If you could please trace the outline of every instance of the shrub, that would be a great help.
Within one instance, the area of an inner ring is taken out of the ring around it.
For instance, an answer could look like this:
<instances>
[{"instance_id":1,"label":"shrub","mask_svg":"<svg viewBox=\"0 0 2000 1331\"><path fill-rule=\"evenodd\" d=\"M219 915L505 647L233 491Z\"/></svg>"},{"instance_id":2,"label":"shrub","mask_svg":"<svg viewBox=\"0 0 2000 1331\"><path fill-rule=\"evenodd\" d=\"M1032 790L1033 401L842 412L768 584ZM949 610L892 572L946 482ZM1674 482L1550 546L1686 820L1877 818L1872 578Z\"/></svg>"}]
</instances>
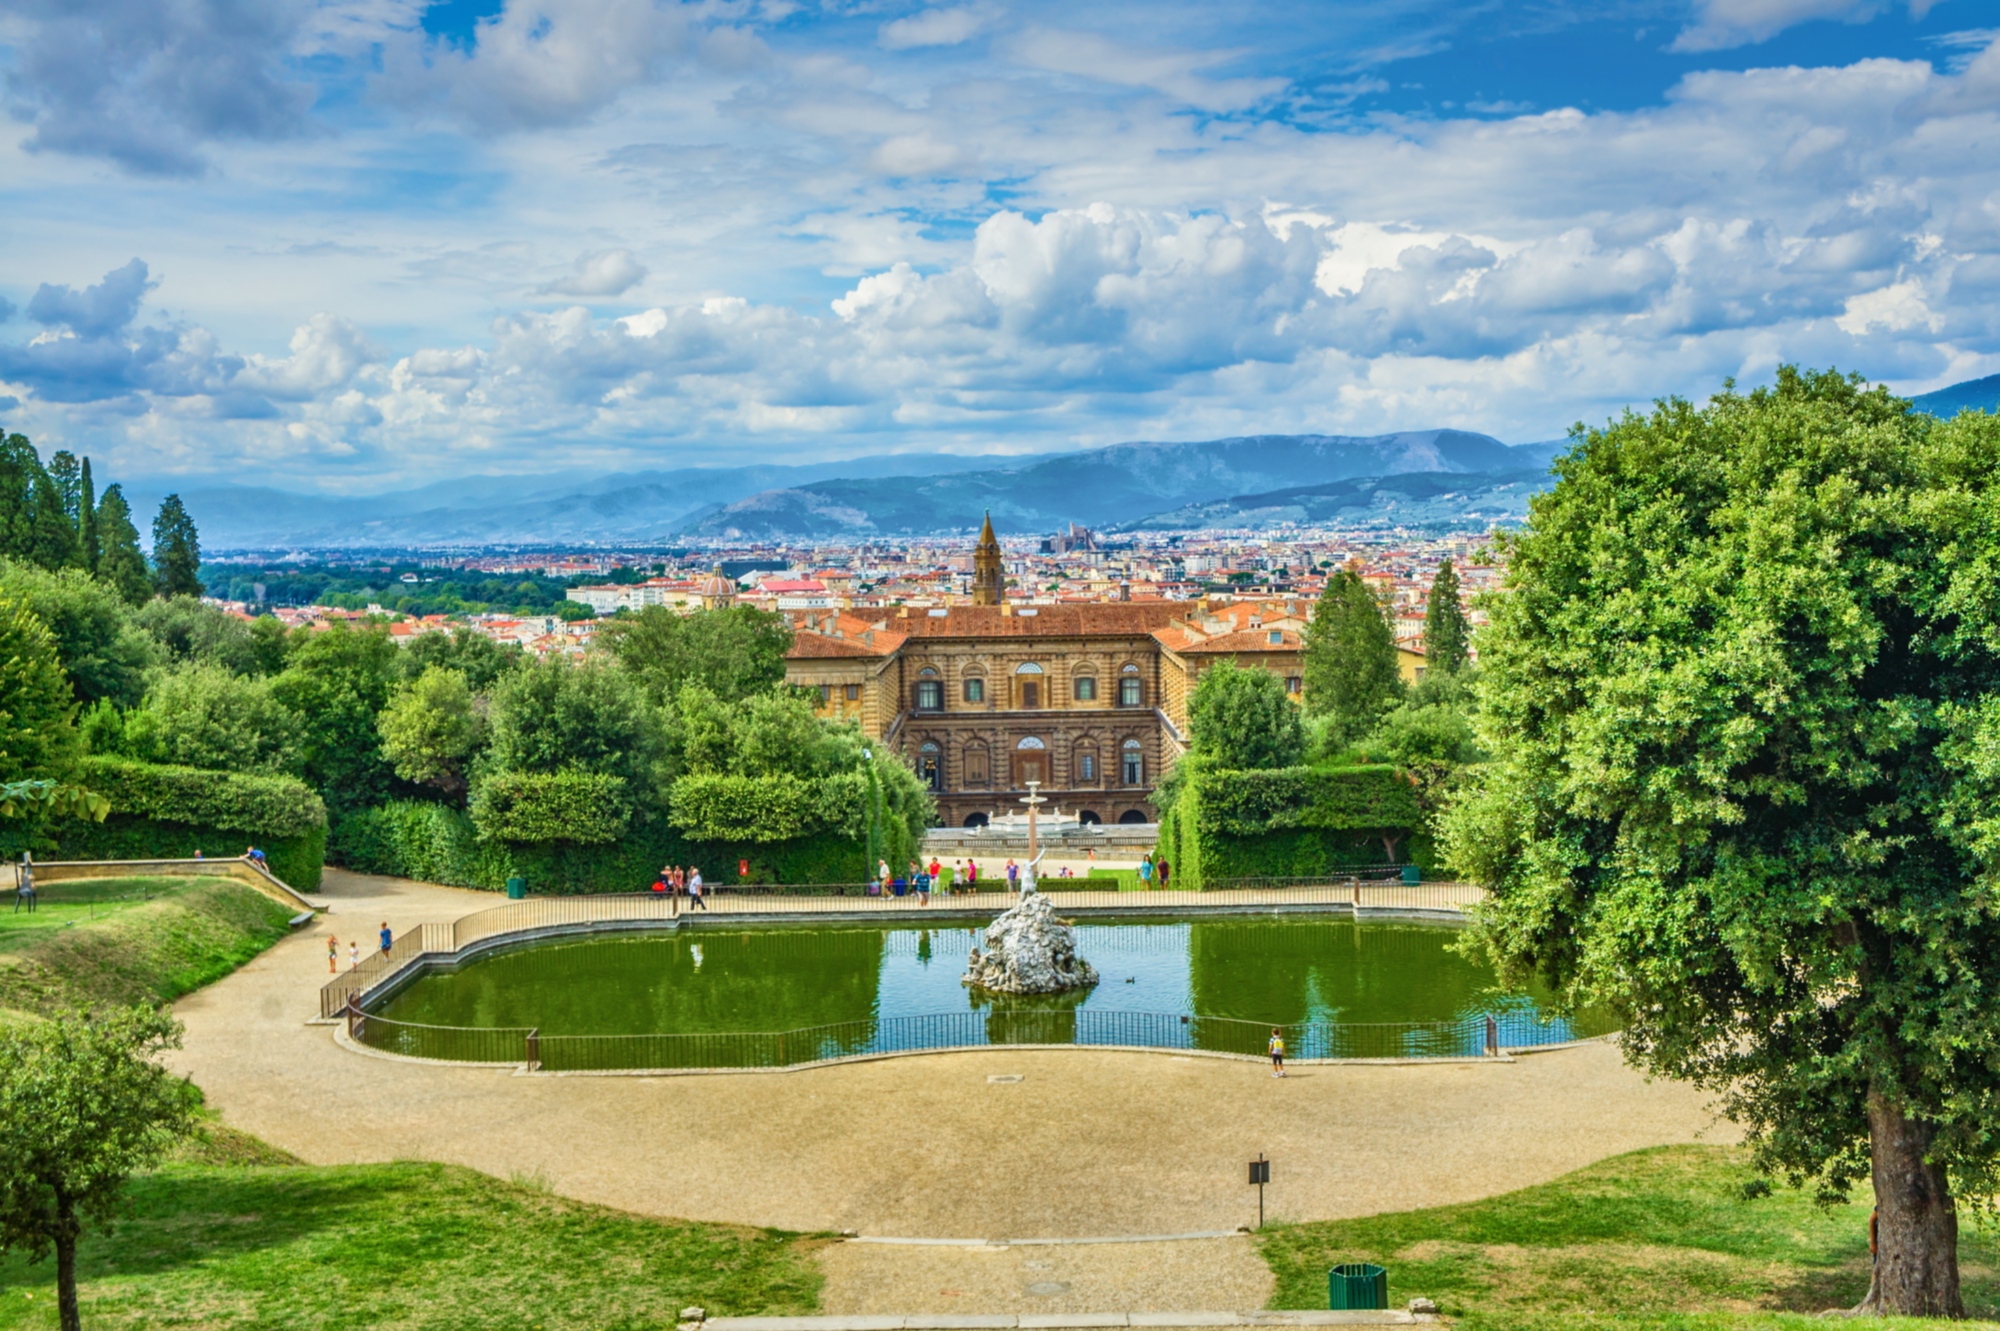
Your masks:
<instances>
[{"instance_id":1,"label":"shrub","mask_svg":"<svg viewBox=\"0 0 2000 1331\"><path fill-rule=\"evenodd\" d=\"M603 845L619 840L630 826L632 812L623 778L599 772L570 770L551 773L512 771L496 773L481 782L472 805L472 819L482 838L509 843L559 843L577 845Z\"/></svg>"},{"instance_id":2,"label":"shrub","mask_svg":"<svg viewBox=\"0 0 2000 1331\"><path fill-rule=\"evenodd\" d=\"M1397 849L1427 858L1430 842L1417 831L1425 825L1413 785L1405 774L1389 766L1303 767L1251 772L1215 770L1197 760L1183 761L1173 803L1163 815L1159 846L1173 866L1175 884L1200 889L1205 880L1230 877L1309 876L1337 869L1391 863Z\"/></svg>"}]
</instances>

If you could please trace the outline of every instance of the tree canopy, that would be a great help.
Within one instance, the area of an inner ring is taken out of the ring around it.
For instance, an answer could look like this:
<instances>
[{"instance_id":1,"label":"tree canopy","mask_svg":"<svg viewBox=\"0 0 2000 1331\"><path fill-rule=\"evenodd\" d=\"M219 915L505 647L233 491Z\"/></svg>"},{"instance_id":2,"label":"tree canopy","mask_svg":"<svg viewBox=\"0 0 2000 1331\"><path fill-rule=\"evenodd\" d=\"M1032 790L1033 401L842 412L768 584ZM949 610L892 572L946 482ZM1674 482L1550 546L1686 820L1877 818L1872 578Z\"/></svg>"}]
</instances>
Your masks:
<instances>
[{"instance_id":1,"label":"tree canopy","mask_svg":"<svg viewBox=\"0 0 2000 1331\"><path fill-rule=\"evenodd\" d=\"M1786 367L1771 390L1721 393L1702 409L1676 399L1581 436L1509 551L1507 580L1481 641L1479 730L1492 755L1478 790L1449 809L1443 825L1449 860L1493 890L1478 935L1512 976L1534 969L1574 1000L1608 1002L1624 1015L1626 1056L1646 1070L1713 1088L1749 1134L1763 1166L1838 1193L1871 1172L1881 1216L1881 1253L1868 1306L1907 1314L1958 1314L1955 1197L1994 1196L2000 1096L2000 839L2000 747L2000 418L1970 412L1942 425L1879 389Z\"/></svg>"},{"instance_id":2,"label":"tree canopy","mask_svg":"<svg viewBox=\"0 0 2000 1331\"><path fill-rule=\"evenodd\" d=\"M727 702L765 692L785 679L785 656L792 642L792 630L782 615L747 606L706 609L684 616L662 606L651 606L628 618L609 621L600 632L602 641L624 669L640 680L655 703L671 702L685 684L697 684Z\"/></svg>"},{"instance_id":3,"label":"tree canopy","mask_svg":"<svg viewBox=\"0 0 2000 1331\"><path fill-rule=\"evenodd\" d=\"M127 603L138 607L152 598L154 589L139 541L139 535L120 484L115 483L107 487L98 503L93 526L99 550L93 570L98 578L116 590Z\"/></svg>"},{"instance_id":4,"label":"tree canopy","mask_svg":"<svg viewBox=\"0 0 2000 1331\"><path fill-rule=\"evenodd\" d=\"M32 1263L56 1256L59 1318L63 1331L80 1331L75 1268L77 1246L86 1224L107 1225L116 1213L126 1181L133 1173L156 1164L175 1141L191 1132L198 1095L191 1083L173 1077L155 1061L158 1054L179 1046L181 1027L166 1011L142 1007L108 1013L60 1015L49 1020L0 1023L0 1177L0 1251L21 1251Z\"/></svg>"},{"instance_id":5,"label":"tree canopy","mask_svg":"<svg viewBox=\"0 0 2000 1331\"><path fill-rule=\"evenodd\" d=\"M1326 717L1330 736L1338 743L1349 743L1367 734L1381 714L1403 693L1393 629L1375 595L1355 569L1335 570L1315 608L1306 636L1304 671L1304 705L1312 715Z\"/></svg>"},{"instance_id":6,"label":"tree canopy","mask_svg":"<svg viewBox=\"0 0 2000 1331\"><path fill-rule=\"evenodd\" d=\"M200 558L198 536L195 525L177 494L169 494L163 502L153 524L153 548L154 584L160 595L168 597L199 597L203 590L199 575Z\"/></svg>"},{"instance_id":7,"label":"tree canopy","mask_svg":"<svg viewBox=\"0 0 2000 1331\"><path fill-rule=\"evenodd\" d=\"M10 780L65 777L81 753L81 743L74 724L75 704L52 634L24 602L0 595L0 773Z\"/></svg>"},{"instance_id":8,"label":"tree canopy","mask_svg":"<svg viewBox=\"0 0 2000 1331\"><path fill-rule=\"evenodd\" d=\"M127 608L116 591L78 569L50 571L23 562L0 563L0 593L25 603L50 630L77 702L87 705L104 699L125 707L138 705L145 692L145 672L164 657L152 639L133 625Z\"/></svg>"},{"instance_id":9,"label":"tree canopy","mask_svg":"<svg viewBox=\"0 0 2000 1331\"><path fill-rule=\"evenodd\" d=\"M1462 605L1459 581L1452 560L1447 556L1442 562L1428 594L1425 619L1424 649L1426 670L1450 673L1463 669L1469 658L1470 628Z\"/></svg>"},{"instance_id":10,"label":"tree canopy","mask_svg":"<svg viewBox=\"0 0 2000 1331\"><path fill-rule=\"evenodd\" d=\"M472 763L485 746L488 724L476 706L466 675L459 671L432 665L414 680L399 687L377 719L384 753L401 779L433 788L456 800L468 790Z\"/></svg>"},{"instance_id":11,"label":"tree canopy","mask_svg":"<svg viewBox=\"0 0 2000 1331\"><path fill-rule=\"evenodd\" d=\"M1230 660L1221 660L1203 672L1187 703L1192 753L1219 768L1235 770L1285 768L1302 762L1307 744L1298 707L1291 702L1279 677L1261 668L1243 669Z\"/></svg>"}]
</instances>

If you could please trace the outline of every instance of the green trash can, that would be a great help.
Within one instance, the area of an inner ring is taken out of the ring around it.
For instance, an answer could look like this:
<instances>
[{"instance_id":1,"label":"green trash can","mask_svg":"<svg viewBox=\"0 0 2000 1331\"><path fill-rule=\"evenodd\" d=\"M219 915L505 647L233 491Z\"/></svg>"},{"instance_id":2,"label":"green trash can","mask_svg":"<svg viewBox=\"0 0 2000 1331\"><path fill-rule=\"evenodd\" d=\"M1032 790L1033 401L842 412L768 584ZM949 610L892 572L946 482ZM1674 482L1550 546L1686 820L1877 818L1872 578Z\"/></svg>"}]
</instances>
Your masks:
<instances>
[{"instance_id":1,"label":"green trash can","mask_svg":"<svg viewBox=\"0 0 2000 1331\"><path fill-rule=\"evenodd\" d=\"M1332 1267L1328 1274L1329 1310L1387 1310L1388 1304L1387 1269L1372 1263L1351 1263Z\"/></svg>"},{"instance_id":2,"label":"green trash can","mask_svg":"<svg viewBox=\"0 0 2000 1331\"><path fill-rule=\"evenodd\" d=\"M525 878L520 876L512 876L507 879L506 886L506 895L509 900L523 900L527 894L527 884Z\"/></svg>"},{"instance_id":3,"label":"green trash can","mask_svg":"<svg viewBox=\"0 0 2000 1331\"><path fill-rule=\"evenodd\" d=\"M1406 885L1419 885L1422 880L1422 872L1420 866L1413 864L1403 866L1401 872L1401 882Z\"/></svg>"}]
</instances>

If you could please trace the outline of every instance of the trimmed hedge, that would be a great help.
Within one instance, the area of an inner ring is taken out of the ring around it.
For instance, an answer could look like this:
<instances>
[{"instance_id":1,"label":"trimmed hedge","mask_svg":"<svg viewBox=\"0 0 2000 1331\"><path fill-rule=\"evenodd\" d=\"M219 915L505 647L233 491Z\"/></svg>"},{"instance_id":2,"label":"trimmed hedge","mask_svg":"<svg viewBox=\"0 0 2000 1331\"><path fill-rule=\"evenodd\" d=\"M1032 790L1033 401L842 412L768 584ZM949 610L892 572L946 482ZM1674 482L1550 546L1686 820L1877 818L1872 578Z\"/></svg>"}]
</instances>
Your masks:
<instances>
[{"instance_id":1,"label":"trimmed hedge","mask_svg":"<svg viewBox=\"0 0 2000 1331\"><path fill-rule=\"evenodd\" d=\"M75 780L112 801L113 812L102 824L68 818L46 824L45 833L56 844L43 854L62 859L190 858L198 850L210 856L236 856L249 843L264 849L271 873L301 892L319 888L327 841L326 811L322 800L302 782L286 777L247 775L141 762L98 754L81 760Z\"/></svg>"},{"instance_id":2,"label":"trimmed hedge","mask_svg":"<svg viewBox=\"0 0 2000 1331\"><path fill-rule=\"evenodd\" d=\"M617 775L568 769L557 773L501 772L481 782L472 804L471 819L483 837L504 843L606 845L623 838L631 823L631 807L626 795L626 781Z\"/></svg>"},{"instance_id":3,"label":"trimmed hedge","mask_svg":"<svg viewBox=\"0 0 2000 1331\"><path fill-rule=\"evenodd\" d=\"M1430 845L1413 783L1395 767L1379 765L1218 772L1195 765L1183 774L1175 804L1163 814L1159 846L1172 865L1174 885L1197 890L1209 879L1248 877L1305 877L1336 870L1393 864L1387 842L1393 842L1419 864L1428 859Z\"/></svg>"},{"instance_id":4,"label":"trimmed hedge","mask_svg":"<svg viewBox=\"0 0 2000 1331\"><path fill-rule=\"evenodd\" d=\"M335 862L354 870L486 890L502 890L508 877L519 874L537 894L582 894L643 891L665 864L697 865L710 884L859 882L869 878L865 842L847 838L821 837L774 843L694 842L660 820L633 828L615 843L601 846L509 846L480 839L472 820L464 811L432 803L399 800L341 819L330 851ZM739 863L749 861L749 877L738 876Z\"/></svg>"},{"instance_id":5,"label":"trimmed hedge","mask_svg":"<svg viewBox=\"0 0 2000 1331\"><path fill-rule=\"evenodd\" d=\"M94 755L81 760L76 780L112 801L113 812L272 837L298 836L327 827L326 806L307 784L291 777L252 775L143 762L106 755Z\"/></svg>"}]
</instances>

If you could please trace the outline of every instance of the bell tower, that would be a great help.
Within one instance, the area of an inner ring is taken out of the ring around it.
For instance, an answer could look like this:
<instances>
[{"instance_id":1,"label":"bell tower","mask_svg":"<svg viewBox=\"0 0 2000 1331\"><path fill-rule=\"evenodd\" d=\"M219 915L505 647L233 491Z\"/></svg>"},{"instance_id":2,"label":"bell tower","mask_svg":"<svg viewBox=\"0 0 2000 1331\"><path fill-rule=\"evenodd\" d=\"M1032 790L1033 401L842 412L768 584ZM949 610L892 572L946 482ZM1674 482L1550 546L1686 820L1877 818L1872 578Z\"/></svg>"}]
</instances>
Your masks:
<instances>
[{"instance_id":1,"label":"bell tower","mask_svg":"<svg viewBox=\"0 0 2000 1331\"><path fill-rule=\"evenodd\" d=\"M974 556L974 569L971 592L973 605L996 606L1003 603L1004 573L1001 550L992 527L989 513L985 519Z\"/></svg>"}]
</instances>

